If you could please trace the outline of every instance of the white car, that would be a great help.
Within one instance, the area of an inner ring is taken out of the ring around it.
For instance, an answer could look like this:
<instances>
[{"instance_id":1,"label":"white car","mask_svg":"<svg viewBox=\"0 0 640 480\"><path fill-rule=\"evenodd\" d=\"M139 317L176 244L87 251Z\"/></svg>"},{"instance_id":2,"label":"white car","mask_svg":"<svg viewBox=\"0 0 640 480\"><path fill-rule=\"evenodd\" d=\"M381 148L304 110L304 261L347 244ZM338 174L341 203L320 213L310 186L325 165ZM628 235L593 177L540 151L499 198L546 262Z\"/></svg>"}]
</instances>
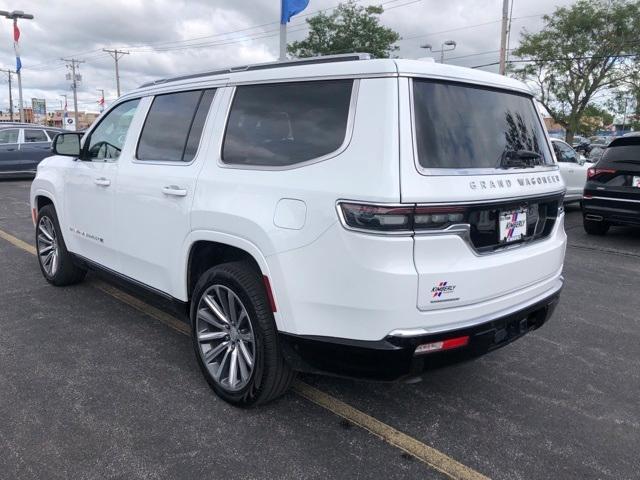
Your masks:
<instances>
[{"instance_id":1,"label":"white car","mask_svg":"<svg viewBox=\"0 0 640 480\"><path fill-rule=\"evenodd\" d=\"M99 269L179 305L191 322L194 351L207 382L226 401L243 406L263 403L285 392L297 370L387 380L418 377L424 370L489 352L541 326L550 316L560 295L566 239L562 204L565 188L529 88L513 79L471 69L410 60L368 59L366 55L346 55L243 67L156 81L122 96L83 136L70 133L57 136L53 156L41 162L30 192L42 275L55 286L81 282L87 269Z\"/></svg>"},{"instance_id":2,"label":"white car","mask_svg":"<svg viewBox=\"0 0 640 480\"><path fill-rule=\"evenodd\" d=\"M579 154L567 143L557 138L551 138L552 143L564 183L566 187L565 203L580 201L582 198L583 192L587 178L587 172L592 163L587 164L586 160Z\"/></svg>"}]
</instances>

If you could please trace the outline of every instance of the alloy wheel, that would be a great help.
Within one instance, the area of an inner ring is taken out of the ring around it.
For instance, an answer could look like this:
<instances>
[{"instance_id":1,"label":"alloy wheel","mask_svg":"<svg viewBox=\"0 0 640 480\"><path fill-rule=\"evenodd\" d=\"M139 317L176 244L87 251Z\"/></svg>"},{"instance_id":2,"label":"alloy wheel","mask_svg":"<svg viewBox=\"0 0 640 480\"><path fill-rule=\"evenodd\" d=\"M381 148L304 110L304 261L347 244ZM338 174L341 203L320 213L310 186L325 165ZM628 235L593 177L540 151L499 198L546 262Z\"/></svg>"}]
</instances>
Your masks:
<instances>
[{"instance_id":1,"label":"alloy wheel","mask_svg":"<svg viewBox=\"0 0 640 480\"><path fill-rule=\"evenodd\" d=\"M50 277L54 276L58 268L59 254L59 247L55 232L55 228L51 219L46 216L42 216L38 222L37 247L40 262L47 275Z\"/></svg>"},{"instance_id":2,"label":"alloy wheel","mask_svg":"<svg viewBox=\"0 0 640 480\"><path fill-rule=\"evenodd\" d=\"M249 383L255 364L256 350L254 333L247 311L239 297L228 287L221 285L213 285L206 290L199 301L195 326L200 355L206 367L216 383L228 391L239 391Z\"/></svg>"}]
</instances>

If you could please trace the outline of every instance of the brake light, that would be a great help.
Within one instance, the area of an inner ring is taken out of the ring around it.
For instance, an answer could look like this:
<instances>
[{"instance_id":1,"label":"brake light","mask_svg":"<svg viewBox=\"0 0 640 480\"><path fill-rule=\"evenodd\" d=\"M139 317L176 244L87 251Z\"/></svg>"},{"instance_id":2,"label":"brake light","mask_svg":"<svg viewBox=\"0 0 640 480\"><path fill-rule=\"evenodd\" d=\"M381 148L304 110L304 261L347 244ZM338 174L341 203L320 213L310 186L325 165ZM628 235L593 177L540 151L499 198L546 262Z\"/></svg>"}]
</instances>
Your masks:
<instances>
[{"instance_id":1,"label":"brake light","mask_svg":"<svg viewBox=\"0 0 640 480\"><path fill-rule=\"evenodd\" d=\"M414 230L431 229L442 229L449 225L464 222L466 210L464 207L435 207L410 205L406 206L388 206L351 203L340 203L339 207L343 223L348 227L361 230L396 233L408 233Z\"/></svg>"},{"instance_id":2,"label":"brake light","mask_svg":"<svg viewBox=\"0 0 640 480\"><path fill-rule=\"evenodd\" d=\"M608 169L602 168L590 167L587 171L587 177L589 180L594 179L602 175L609 174L613 174L617 173L615 169Z\"/></svg>"},{"instance_id":3,"label":"brake light","mask_svg":"<svg viewBox=\"0 0 640 480\"><path fill-rule=\"evenodd\" d=\"M428 343L419 345L415 350L414 354L421 354L449 350L461 347L468 345L469 341L469 336L461 336L463 337L458 337L435 342Z\"/></svg>"}]
</instances>

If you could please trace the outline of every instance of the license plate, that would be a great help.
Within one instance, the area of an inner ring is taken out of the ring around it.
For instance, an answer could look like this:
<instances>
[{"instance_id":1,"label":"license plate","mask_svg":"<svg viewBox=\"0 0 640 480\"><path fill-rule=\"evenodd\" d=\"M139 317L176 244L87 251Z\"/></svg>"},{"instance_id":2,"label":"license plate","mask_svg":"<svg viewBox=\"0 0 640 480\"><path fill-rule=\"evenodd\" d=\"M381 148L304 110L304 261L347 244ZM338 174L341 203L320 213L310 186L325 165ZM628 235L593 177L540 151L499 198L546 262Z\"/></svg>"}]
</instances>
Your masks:
<instances>
[{"instance_id":1,"label":"license plate","mask_svg":"<svg viewBox=\"0 0 640 480\"><path fill-rule=\"evenodd\" d=\"M632 186L638 188L640 188L640 176L633 176L632 179Z\"/></svg>"},{"instance_id":2,"label":"license plate","mask_svg":"<svg viewBox=\"0 0 640 480\"><path fill-rule=\"evenodd\" d=\"M527 228L526 211L524 210L513 210L511 211L506 211L500 212L499 224L500 232L500 241L503 243L509 243L523 239L526 235Z\"/></svg>"}]
</instances>

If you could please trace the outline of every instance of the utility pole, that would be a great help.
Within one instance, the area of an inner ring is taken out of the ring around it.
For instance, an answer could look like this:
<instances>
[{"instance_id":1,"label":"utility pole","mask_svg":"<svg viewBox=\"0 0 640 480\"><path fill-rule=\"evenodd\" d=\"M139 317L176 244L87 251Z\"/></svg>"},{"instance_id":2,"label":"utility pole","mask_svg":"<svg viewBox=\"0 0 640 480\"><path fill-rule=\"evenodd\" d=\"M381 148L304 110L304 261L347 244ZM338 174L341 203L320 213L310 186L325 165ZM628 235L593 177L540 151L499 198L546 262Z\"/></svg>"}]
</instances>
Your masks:
<instances>
[{"instance_id":1,"label":"utility pole","mask_svg":"<svg viewBox=\"0 0 640 480\"><path fill-rule=\"evenodd\" d=\"M9 95L9 104L10 116L10 120L12 123L14 119L13 114L13 107L12 86L12 76L13 72L9 69L1 69L0 71L3 72L7 73L8 77Z\"/></svg>"},{"instance_id":2,"label":"utility pole","mask_svg":"<svg viewBox=\"0 0 640 480\"><path fill-rule=\"evenodd\" d=\"M20 121L23 122L25 121L23 105L22 85L21 76L21 69L22 67L19 48L20 31L17 23L18 19L34 19L34 16L19 10L15 10L11 12L5 11L0 11L0 15L5 17L13 21L14 45L14 49L16 57L16 72L18 80L19 98L19 103Z\"/></svg>"},{"instance_id":3,"label":"utility pole","mask_svg":"<svg viewBox=\"0 0 640 480\"><path fill-rule=\"evenodd\" d=\"M72 84L74 104L74 109L75 129L78 129L79 122L77 102L77 83L76 66L85 62L75 59L66 59L62 58L61 60L71 63L66 67L71 68L72 72L71 76L72 80Z\"/></svg>"},{"instance_id":4,"label":"utility pole","mask_svg":"<svg viewBox=\"0 0 640 480\"><path fill-rule=\"evenodd\" d=\"M111 50L107 49L103 49L103 51L109 53L115 61L116 84L117 86L117 96L119 97L121 92L120 91L120 86L119 67L118 60L124 55L130 54L130 52L116 49Z\"/></svg>"},{"instance_id":5,"label":"utility pole","mask_svg":"<svg viewBox=\"0 0 640 480\"><path fill-rule=\"evenodd\" d=\"M500 49L499 68L499 74L505 75L506 69L506 52L508 23L509 11L509 0L503 0L502 16L501 39Z\"/></svg>"}]
</instances>

